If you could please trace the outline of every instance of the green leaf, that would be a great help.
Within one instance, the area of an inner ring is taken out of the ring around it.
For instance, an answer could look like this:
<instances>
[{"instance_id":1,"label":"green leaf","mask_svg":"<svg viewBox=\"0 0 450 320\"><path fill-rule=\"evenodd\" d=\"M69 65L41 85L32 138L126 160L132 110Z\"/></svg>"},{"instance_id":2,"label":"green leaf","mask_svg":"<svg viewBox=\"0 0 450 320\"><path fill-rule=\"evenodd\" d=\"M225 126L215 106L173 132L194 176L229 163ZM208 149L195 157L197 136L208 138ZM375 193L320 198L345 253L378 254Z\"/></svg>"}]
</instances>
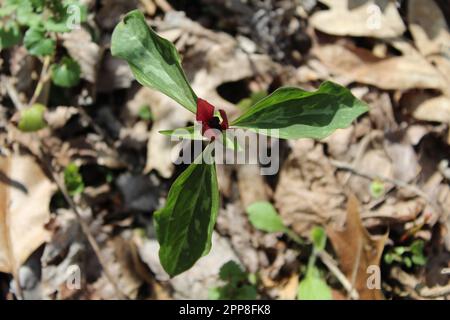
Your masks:
<instances>
[{"instance_id":1,"label":"green leaf","mask_svg":"<svg viewBox=\"0 0 450 320\"><path fill-rule=\"evenodd\" d=\"M43 128L47 125L45 121L44 116L46 109L45 105L39 104L35 104L30 107L25 109L21 113L21 115L18 127L21 131L28 132L32 132L37 131Z\"/></svg>"},{"instance_id":2,"label":"green leaf","mask_svg":"<svg viewBox=\"0 0 450 320\"><path fill-rule=\"evenodd\" d=\"M27 30L25 34L24 41L25 46L29 53L36 56L43 56L50 55L54 53L56 44L54 40L46 37L46 33L42 26L37 26L39 27L34 27Z\"/></svg>"},{"instance_id":3,"label":"green leaf","mask_svg":"<svg viewBox=\"0 0 450 320\"><path fill-rule=\"evenodd\" d=\"M141 106L138 112L138 114L139 118L145 121L148 121L153 120L153 115L150 106L146 105L142 105L144 106Z\"/></svg>"},{"instance_id":4,"label":"green leaf","mask_svg":"<svg viewBox=\"0 0 450 320\"><path fill-rule=\"evenodd\" d=\"M411 268L412 266L412 261L410 257L404 257L403 260L403 262L407 268Z\"/></svg>"},{"instance_id":5,"label":"green leaf","mask_svg":"<svg viewBox=\"0 0 450 320\"><path fill-rule=\"evenodd\" d=\"M327 236L325 230L321 227L314 226L311 232L311 239L313 243L316 252L320 252L320 251L324 250L326 244Z\"/></svg>"},{"instance_id":6,"label":"green leaf","mask_svg":"<svg viewBox=\"0 0 450 320\"><path fill-rule=\"evenodd\" d=\"M219 274L220 279L231 282L235 283L240 281L244 281L247 279L247 275L235 261L231 260L221 266L221 268Z\"/></svg>"},{"instance_id":7,"label":"green leaf","mask_svg":"<svg viewBox=\"0 0 450 320\"><path fill-rule=\"evenodd\" d=\"M190 126L190 127L179 128L172 130L165 130L159 131L159 133L165 135L175 137L177 137L181 139L200 140L207 140L201 133L201 132L197 130L196 131L194 126Z\"/></svg>"},{"instance_id":8,"label":"green leaf","mask_svg":"<svg viewBox=\"0 0 450 320\"><path fill-rule=\"evenodd\" d=\"M247 284L237 288L237 292L234 298L233 296L231 299L240 300L255 300L257 297L257 290L254 285L249 284Z\"/></svg>"},{"instance_id":9,"label":"green leaf","mask_svg":"<svg viewBox=\"0 0 450 320\"><path fill-rule=\"evenodd\" d=\"M422 255L413 255L411 258L412 261L415 265L422 266L426 264L426 258Z\"/></svg>"},{"instance_id":10,"label":"green leaf","mask_svg":"<svg viewBox=\"0 0 450 320\"><path fill-rule=\"evenodd\" d=\"M237 103L237 107L243 110L245 110L249 108L253 105L258 102L264 98L268 95L267 91L264 90L262 91L253 92L250 96L250 97L242 99L242 100Z\"/></svg>"},{"instance_id":11,"label":"green leaf","mask_svg":"<svg viewBox=\"0 0 450 320\"><path fill-rule=\"evenodd\" d=\"M111 50L113 55L121 58L127 61L138 82L145 86L157 89L173 99L192 112L196 113L197 98L189 84L180 63L180 58L174 45L165 39L160 37L148 26L142 13L136 10L127 14L123 20L118 24L113 32Z\"/></svg>"},{"instance_id":12,"label":"green leaf","mask_svg":"<svg viewBox=\"0 0 450 320\"><path fill-rule=\"evenodd\" d=\"M11 47L19 43L21 39L21 34L19 25L13 21L9 21L4 24L5 25L0 25L0 50L6 49Z\"/></svg>"},{"instance_id":13,"label":"green leaf","mask_svg":"<svg viewBox=\"0 0 450 320\"><path fill-rule=\"evenodd\" d=\"M208 253L211 247L211 238L218 210L219 198L215 165L203 163L199 164L193 163L177 178L170 189L166 205L154 214L157 237L160 245L159 257L162 265L167 273L171 276L175 276L189 269L199 258Z\"/></svg>"},{"instance_id":14,"label":"green leaf","mask_svg":"<svg viewBox=\"0 0 450 320\"><path fill-rule=\"evenodd\" d=\"M321 277L319 271L314 266L312 272L308 272L306 277L300 282L298 289L297 299L302 300L332 300L332 295L330 287L327 284Z\"/></svg>"},{"instance_id":15,"label":"green leaf","mask_svg":"<svg viewBox=\"0 0 450 320\"><path fill-rule=\"evenodd\" d=\"M263 99L250 108L241 116L232 123L233 126L247 128L264 134L273 135L274 133L264 132L264 129L278 129L280 138L288 139L309 138L322 139L329 135L337 129L348 127L352 121L362 114L368 111L368 106L364 103L353 96L349 90L333 82L327 81L322 84L317 91L309 92L298 88L288 87L280 88L269 96Z\"/></svg>"},{"instance_id":16,"label":"green leaf","mask_svg":"<svg viewBox=\"0 0 450 320\"><path fill-rule=\"evenodd\" d=\"M383 182L375 180L376 181L372 181L369 188L370 188L370 193L373 198L377 199L381 197L385 192L385 188Z\"/></svg>"},{"instance_id":17,"label":"green leaf","mask_svg":"<svg viewBox=\"0 0 450 320\"><path fill-rule=\"evenodd\" d=\"M284 232L286 229L280 217L271 203L267 202L255 202L248 206L246 210L249 216L249 219L253 226L258 229L267 232Z\"/></svg>"},{"instance_id":18,"label":"green leaf","mask_svg":"<svg viewBox=\"0 0 450 320\"><path fill-rule=\"evenodd\" d=\"M67 88L72 87L78 84L80 80L81 69L79 65L76 61L66 55L60 62L59 64L53 64L51 67L51 75L53 83L58 86Z\"/></svg>"},{"instance_id":19,"label":"green leaf","mask_svg":"<svg viewBox=\"0 0 450 320\"><path fill-rule=\"evenodd\" d=\"M84 191L84 184L83 179L79 171L79 167L75 164L73 163L69 163L69 164L64 170L64 180L67 190L71 196L81 193Z\"/></svg>"}]
</instances>

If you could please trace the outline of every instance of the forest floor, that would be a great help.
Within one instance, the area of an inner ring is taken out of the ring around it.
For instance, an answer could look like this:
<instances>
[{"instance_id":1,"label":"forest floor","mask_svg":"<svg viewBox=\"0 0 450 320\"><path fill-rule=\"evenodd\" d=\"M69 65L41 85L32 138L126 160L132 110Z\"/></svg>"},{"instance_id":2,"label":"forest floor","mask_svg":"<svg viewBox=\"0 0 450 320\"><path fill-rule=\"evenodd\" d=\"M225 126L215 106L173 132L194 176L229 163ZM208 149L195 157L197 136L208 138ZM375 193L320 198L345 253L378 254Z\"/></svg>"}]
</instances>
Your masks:
<instances>
[{"instance_id":1,"label":"forest floor","mask_svg":"<svg viewBox=\"0 0 450 320\"><path fill-rule=\"evenodd\" d=\"M13 299L17 294L26 299L199 299L216 298L217 289L228 285L228 298L239 298L249 286L261 299L296 299L312 249L310 245L295 240L293 234L307 241L314 226L322 226L329 237L324 252L318 256L317 268L331 290L333 299L441 299L450 297L449 269L450 265L450 130L450 6L447 1L267 0L83 0L88 6L88 17L82 28L56 36L57 54L68 53L81 66L81 81L73 88L60 88L41 78L46 61L31 55L22 43L0 52L0 231L11 236L0 242L0 298ZM218 165L221 202L211 252L183 274L170 279L160 265L152 215L164 202L171 184L185 167L171 162L174 144L158 131L191 125L195 119L170 99L136 82L126 62L110 55L111 32L126 13L137 8L145 13L148 23L162 36L177 45L187 76L199 96L226 110L233 119L252 101L286 85L312 90L328 79L348 87L354 95L368 104L371 110L345 129L340 129L322 141L307 139L280 142L280 169L275 176L261 176L257 165ZM259 231L249 221L245 208L256 201L270 201L292 235ZM38 83L44 84L35 100L45 105L47 127L31 135L16 128L20 111L32 98ZM245 276L232 286L219 270L230 260L237 262ZM14 181L20 181L26 186L26 194L20 191ZM7 194L20 204L8 206ZM368 285L369 275L374 275L372 286ZM66 186L70 178L76 187Z\"/></svg>"}]
</instances>

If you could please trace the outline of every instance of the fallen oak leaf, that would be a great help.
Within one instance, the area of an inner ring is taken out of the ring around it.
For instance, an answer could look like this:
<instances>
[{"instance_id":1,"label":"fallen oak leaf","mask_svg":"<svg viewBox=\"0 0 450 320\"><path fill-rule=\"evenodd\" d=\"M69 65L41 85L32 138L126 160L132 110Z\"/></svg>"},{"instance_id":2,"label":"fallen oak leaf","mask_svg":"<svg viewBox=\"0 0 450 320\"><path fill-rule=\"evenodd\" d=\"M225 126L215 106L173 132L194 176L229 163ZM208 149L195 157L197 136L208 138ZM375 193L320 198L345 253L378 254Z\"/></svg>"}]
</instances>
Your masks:
<instances>
[{"instance_id":1,"label":"fallen oak leaf","mask_svg":"<svg viewBox=\"0 0 450 320\"><path fill-rule=\"evenodd\" d=\"M346 228L342 231L338 231L331 227L327 227L327 233L338 256L341 269L357 291L361 299L366 300L380 300L384 299L381 289L368 285L371 284L369 277L373 275L370 268L372 266L379 266L380 261L384 246L389 234L387 233L381 236L372 236L362 224L359 212L359 204L357 199L353 194L348 198L347 207Z\"/></svg>"},{"instance_id":2,"label":"fallen oak leaf","mask_svg":"<svg viewBox=\"0 0 450 320\"><path fill-rule=\"evenodd\" d=\"M39 166L31 156L12 155L8 157L0 157L0 272L12 273L17 282L17 273L19 268L36 249L45 242L49 240L49 233L43 226L49 219L49 205L51 197L56 189L54 185L46 176Z\"/></svg>"}]
</instances>

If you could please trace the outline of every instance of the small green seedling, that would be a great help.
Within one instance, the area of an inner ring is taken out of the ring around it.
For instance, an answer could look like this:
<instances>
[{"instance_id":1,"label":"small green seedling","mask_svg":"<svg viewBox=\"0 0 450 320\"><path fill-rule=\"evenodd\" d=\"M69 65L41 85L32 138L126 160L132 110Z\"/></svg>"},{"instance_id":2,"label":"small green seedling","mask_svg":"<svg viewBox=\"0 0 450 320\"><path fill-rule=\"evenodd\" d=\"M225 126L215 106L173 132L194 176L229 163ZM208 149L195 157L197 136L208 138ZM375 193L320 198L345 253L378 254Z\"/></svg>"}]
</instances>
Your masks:
<instances>
[{"instance_id":1,"label":"small green seedling","mask_svg":"<svg viewBox=\"0 0 450 320\"><path fill-rule=\"evenodd\" d=\"M384 183L378 180L373 180L375 181L372 181L369 187L370 192L371 196L375 199L381 198L384 194L385 192L385 188Z\"/></svg>"},{"instance_id":2,"label":"small green seedling","mask_svg":"<svg viewBox=\"0 0 450 320\"><path fill-rule=\"evenodd\" d=\"M315 264L318 253L324 250L327 238L324 229L319 227L314 227L311 232L310 239L313 245L313 251L309 259L308 264L304 278L300 281L298 289L298 299L305 300L327 300L331 299L331 290L323 279ZM275 208L268 202L255 202L249 206L246 210L249 216L249 220L254 227L262 231L269 232L283 232L294 241L301 245L305 244L293 231L285 226Z\"/></svg>"},{"instance_id":3,"label":"small green seedling","mask_svg":"<svg viewBox=\"0 0 450 320\"><path fill-rule=\"evenodd\" d=\"M144 106L141 106L138 112L138 115L141 120L148 121L153 120L153 115L150 106L146 105L142 105Z\"/></svg>"},{"instance_id":4,"label":"small green seedling","mask_svg":"<svg viewBox=\"0 0 450 320\"><path fill-rule=\"evenodd\" d=\"M415 266L422 266L426 264L426 258L423 253L424 245L424 240L416 240L409 246L398 246L388 249L384 256L384 261L388 264L392 264L397 263L402 265L408 268Z\"/></svg>"},{"instance_id":5,"label":"small green seedling","mask_svg":"<svg viewBox=\"0 0 450 320\"><path fill-rule=\"evenodd\" d=\"M77 194L79 194L83 192L85 187L83 179L79 171L79 167L74 163L71 163L65 168L64 173L64 179L65 185L69 194L69 195L73 196Z\"/></svg>"},{"instance_id":6,"label":"small green seedling","mask_svg":"<svg viewBox=\"0 0 450 320\"><path fill-rule=\"evenodd\" d=\"M230 260L221 267L219 275L220 279L226 283L223 286L210 289L209 294L209 299L214 300L253 300L257 298L256 277L252 274L246 272L234 261Z\"/></svg>"},{"instance_id":7,"label":"small green seedling","mask_svg":"<svg viewBox=\"0 0 450 320\"><path fill-rule=\"evenodd\" d=\"M310 237L313 244L313 251L309 258L308 265L306 271L305 277L301 280L299 284L297 298L300 300L331 300L332 298L331 290L321 275L315 264L317 256L317 254L325 249L326 241L327 238L324 229L320 227L314 227L311 232L311 236Z\"/></svg>"}]
</instances>

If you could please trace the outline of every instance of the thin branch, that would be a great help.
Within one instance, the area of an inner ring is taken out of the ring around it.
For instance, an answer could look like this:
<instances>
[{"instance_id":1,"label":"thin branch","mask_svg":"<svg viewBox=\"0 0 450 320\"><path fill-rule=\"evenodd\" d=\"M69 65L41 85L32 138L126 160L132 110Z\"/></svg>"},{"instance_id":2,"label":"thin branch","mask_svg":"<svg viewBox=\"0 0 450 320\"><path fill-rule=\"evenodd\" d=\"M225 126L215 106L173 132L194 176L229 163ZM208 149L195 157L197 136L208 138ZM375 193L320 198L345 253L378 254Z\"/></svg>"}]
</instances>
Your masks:
<instances>
[{"instance_id":1,"label":"thin branch","mask_svg":"<svg viewBox=\"0 0 450 320\"><path fill-rule=\"evenodd\" d=\"M104 272L106 277L113 287L115 291L119 298L124 299L129 299L126 294L122 292L119 286L116 282L115 279L109 269L108 264L103 257L101 253L100 248L96 240L92 234L89 227L81 215L77 207L72 198L69 194L66 188L52 168L49 160L43 159L44 164L51 175L58 188L69 205L75 214L76 218L82 229L82 231L86 237L96 256ZM49 150L43 150L43 154L51 158ZM41 146L47 149L46 145L42 142Z\"/></svg>"},{"instance_id":2,"label":"thin branch","mask_svg":"<svg viewBox=\"0 0 450 320\"><path fill-rule=\"evenodd\" d=\"M372 181L375 180L379 180L393 184L397 187L406 189L412 192L425 200L431 205L439 212L441 211L440 209L434 202L426 193L416 186L397 179L395 179L381 175L375 174L371 174L363 172L351 165L347 163L335 160L330 160L330 163L340 170L345 170L362 177Z\"/></svg>"},{"instance_id":3,"label":"thin branch","mask_svg":"<svg viewBox=\"0 0 450 320\"><path fill-rule=\"evenodd\" d=\"M330 272L334 274L335 276L346 290L352 299L356 300L359 299L359 295L357 291L353 288L351 283L338 267L337 264L333 258L325 251L322 251L318 253L318 255L321 260L330 271Z\"/></svg>"},{"instance_id":4,"label":"thin branch","mask_svg":"<svg viewBox=\"0 0 450 320\"><path fill-rule=\"evenodd\" d=\"M30 99L29 106L31 106L36 102L40 95L44 86L46 83L50 78L49 68L50 64L51 58L50 56L46 56L44 59L43 65L42 67L40 76L34 92L32 98Z\"/></svg>"}]
</instances>

